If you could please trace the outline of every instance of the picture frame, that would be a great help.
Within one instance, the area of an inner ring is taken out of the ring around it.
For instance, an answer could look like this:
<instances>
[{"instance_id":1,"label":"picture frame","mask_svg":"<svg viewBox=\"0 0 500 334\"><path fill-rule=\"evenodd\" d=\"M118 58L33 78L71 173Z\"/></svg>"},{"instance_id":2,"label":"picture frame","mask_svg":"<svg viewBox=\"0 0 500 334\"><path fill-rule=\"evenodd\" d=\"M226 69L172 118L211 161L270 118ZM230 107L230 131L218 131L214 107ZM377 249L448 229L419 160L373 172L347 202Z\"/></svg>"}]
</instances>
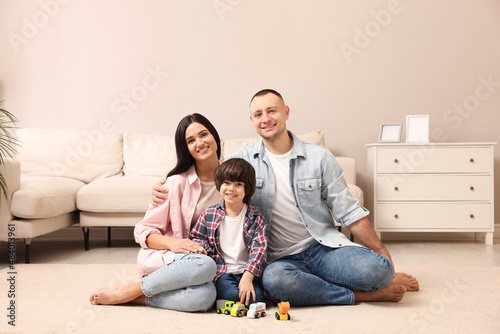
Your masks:
<instances>
[{"instance_id":1,"label":"picture frame","mask_svg":"<svg viewBox=\"0 0 500 334\"><path fill-rule=\"evenodd\" d=\"M406 143L429 143L429 114L425 115L406 115Z\"/></svg>"},{"instance_id":2,"label":"picture frame","mask_svg":"<svg viewBox=\"0 0 500 334\"><path fill-rule=\"evenodd\" d=\"M391 124L382 124L380 130L379 138L379 142L389 142L396 143L400 142L401 138L401 123L395 123Z\"/></svg>"}]
</instances>

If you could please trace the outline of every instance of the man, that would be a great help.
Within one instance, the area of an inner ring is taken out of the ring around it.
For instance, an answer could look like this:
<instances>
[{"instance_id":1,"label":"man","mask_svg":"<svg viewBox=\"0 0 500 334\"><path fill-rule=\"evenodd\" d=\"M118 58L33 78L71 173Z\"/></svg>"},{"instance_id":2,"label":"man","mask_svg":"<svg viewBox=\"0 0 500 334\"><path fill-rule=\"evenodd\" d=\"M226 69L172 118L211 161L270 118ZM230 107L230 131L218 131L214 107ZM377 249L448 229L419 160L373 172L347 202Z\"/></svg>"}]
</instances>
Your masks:
<instances>
[{"instance_id":1,"label":"man","mask_svg":"<svg viewBox=\"0 0 500 334\"><path fill-rule=\"evenodd\" d=\"M340 167L329 150L302 141L286 129L286 122L291 111L279 93L273 90L266 89L255 94L250 103L250 119L261 138L258 142L242 148L229 158L239 157L251 162L256 172L256 191L251 202L264 216L269 223L268 263L262 277L264 289L272 299L287 301L296 306L328 304L350 304L363 301L400 301L406 292L419 290L418 281L409 274L395 273L391 257L375 233L367 217L369 213L350 195ZM349 230L364 247L350 241L335 228L333 217ZM162 191L157 183L154 190Z\"/></svg>"}]
</instances>

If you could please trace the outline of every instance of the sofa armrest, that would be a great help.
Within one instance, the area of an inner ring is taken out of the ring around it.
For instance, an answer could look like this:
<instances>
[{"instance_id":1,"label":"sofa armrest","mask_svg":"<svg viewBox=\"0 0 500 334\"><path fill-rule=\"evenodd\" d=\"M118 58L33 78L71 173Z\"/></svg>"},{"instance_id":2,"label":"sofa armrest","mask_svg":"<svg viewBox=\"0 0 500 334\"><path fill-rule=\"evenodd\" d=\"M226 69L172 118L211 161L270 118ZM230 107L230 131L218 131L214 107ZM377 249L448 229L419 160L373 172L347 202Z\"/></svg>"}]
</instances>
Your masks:
<instances>
[{"instance_id":1,"label":"sofa armrest","mask_svg":"<svg viewBox=\"0 0 500 334\"><path fill-rule=\"evenodd\" d=\"M356 186L356 174L355 159L348 157L336 157L336 159L343 171L344 177L348 186L349 190L354 198L358 200L360 205L363 206L364 202L363 192L360 187Z\"/></svg>"},{"instance_id":2,"label":"sofa armrest","mask_svg":"<svg viewBox=\"0 0 500 334\"><path fill-rule=\"evenodd\" d=\"M335 157L337 161L342 169L344 174L344 177L347 183L355 185L356 183L356 170L355 161L353 158L347 157Z\"/></svg>"},{"instance_id":3,"label":"sofa armrest","mask_svg":"<svg viewBox=\"0 0 500 334\"><path fill-rule=\"evenodd\" d=\"M7 231L8 223L13 220L13 216L10 209L11 200L13 195L16 191L20 189L20 183L21 169L19 160L8 158L4 158L4 163L0 167L0 173L4 178L6 183L7 189L7 193L8 197L6 199L4 195L0 190L0 241L7 241Z\"/></svg>"},{"instance_id":4,"label":"sofa armrest","mask_svg":"<svg viewBox=\"0 0 500 334\"><path fill-rule=\"evenodd\" d=\"M351 194L353 198L357 199L359 201L359 205L362 206L363 206L364 203L364 199L363 192L359 186L352 184L348 184L348 187Z\"/></svg>"}]
</instances>

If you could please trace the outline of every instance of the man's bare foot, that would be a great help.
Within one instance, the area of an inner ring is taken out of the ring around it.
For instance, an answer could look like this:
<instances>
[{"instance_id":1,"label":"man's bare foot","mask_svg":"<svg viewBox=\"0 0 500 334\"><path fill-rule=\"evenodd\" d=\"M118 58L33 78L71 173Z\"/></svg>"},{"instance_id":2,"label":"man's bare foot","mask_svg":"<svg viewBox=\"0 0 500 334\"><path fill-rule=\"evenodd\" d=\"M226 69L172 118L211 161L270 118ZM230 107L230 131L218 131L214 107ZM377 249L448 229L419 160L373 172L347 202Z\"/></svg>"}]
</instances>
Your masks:
<instances>
[{"instance_id":1,"label":"man's bare foot","mask_svg":"<svg viewBox=\"0 0 500 334\"><path fill-rule=\"evenodd\" d=\"M408 290L406 291L418 291L419 289L419 284L416 278L415 278L411 275L404 273L395 273L394 277L391 283L391 284L402 285Z\"/></svg>"},{"instance_id":2,"label":"man's bare foot","mask_svg":"<svg viewBox=\"0 0 500 334\"><path fill-rule=\"evenodd\" d=\"M389 285L379 290L375 291L353 291L355 296L355 302L376 302L389 301L398 302L402 300L407 289L402 285L390 284Z\"/></svg>"},{"instance_id":3,"label":"man's bare foot","mask_svg":"<svg viewBox=\"0 0 500 334\"><path fill-rule=\"evenodd\" d=\"M135 283L129 283L125 285L118 287L110 289L103 288L94 293L90 296L89 301L94 305L113 305L126 303L130 302L141 299L139 297L144 296L141 288L140 281Z\"/></svg>"}]
</instances>

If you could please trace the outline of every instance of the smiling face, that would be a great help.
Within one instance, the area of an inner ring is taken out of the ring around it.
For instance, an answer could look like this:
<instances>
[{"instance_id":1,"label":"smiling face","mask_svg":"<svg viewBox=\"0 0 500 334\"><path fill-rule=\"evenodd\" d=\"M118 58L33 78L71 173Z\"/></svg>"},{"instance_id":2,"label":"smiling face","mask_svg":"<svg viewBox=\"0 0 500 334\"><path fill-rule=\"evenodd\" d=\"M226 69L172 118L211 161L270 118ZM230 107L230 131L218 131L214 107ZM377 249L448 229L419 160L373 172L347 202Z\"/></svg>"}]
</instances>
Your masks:
<instances>
[{"instance_id":1,"label":"smiling face","mask_svg":"<svg viewBox=\"0 0 500 334\"><path fill-rule=\"evenodd\" d=\"M220 186L220 194L223 200L228 204L236 204L243 203L245 196L245 183L238 181L229 181L225 180Z\"/></svg>"},{"instance_id":2,"label":"smiling face","mask_svg":"<svg viewBox=\"0 0 500 334\"><path fill-rule=\"evenodd\" d=\"M186 133L185 137L187 146L190 153L196 161L201 161L213 158L217 158L217 144L213 135L209 132L205 126L196 122L192 122L186 129Z\"/></svg>"},{"instance_id":3,"label":"smiling face","mask_svg":"<svg viewBox=\"0 0 500 334\"><path fill-rule=\"evenodd\" d=\"M272 141L287 133L286 132L286 120L288 120L289 114L289 109L281 98L271 93L261 96L256 96L252 101L250 105L250 119L259 135L265 140Z\"/></svg>"}]
</instances>

